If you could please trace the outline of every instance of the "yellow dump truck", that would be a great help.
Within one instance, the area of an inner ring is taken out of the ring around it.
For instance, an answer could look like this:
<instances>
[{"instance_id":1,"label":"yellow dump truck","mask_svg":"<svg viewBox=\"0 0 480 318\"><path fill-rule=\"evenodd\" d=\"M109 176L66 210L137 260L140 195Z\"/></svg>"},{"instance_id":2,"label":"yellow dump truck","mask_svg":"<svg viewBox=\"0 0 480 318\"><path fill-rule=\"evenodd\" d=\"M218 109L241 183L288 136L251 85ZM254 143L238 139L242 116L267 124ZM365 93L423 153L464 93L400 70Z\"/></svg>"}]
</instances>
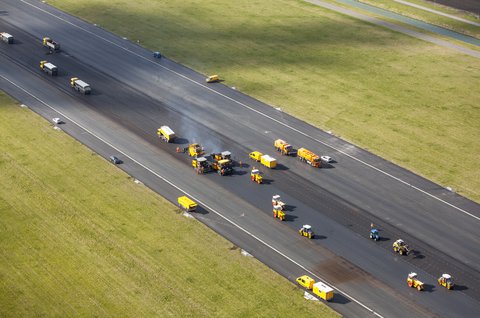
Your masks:
<instances>
[{"instance_id":1,"label":"yellow dump truck","mask_svg":"<svg viewBox=\"0 0 480 318\"><path fill-rule=\"evenodd\" d=\"M40 69L46 73L52 76L54 76L58 75L58 68L54 65L53 64L48 62L45 60L41 61L40 62Z\"/></svg>"},{"instance_id":2,"label":"yellow dump truck","mask_svg":"<svg viewBox=\"0 0 480 318\"><path fill-rule=\"evenodd\" d=\"M265 166L272 169L273 167L274 169L277 165L277 162L275 158L271 157L268 155L264 155L260 157L260 162Z\"/></svg>"},{"instance_id":3,"label":"yellow dump truck","mask_svg":"<svg viewBox=\"0 0 480 318\"><path fill-rule=\"evenodd\" d=\"M90 85L76 77L74 77L70 79L70 86L77 91L85 95L90 94L91 94L91 89Z\"/></svg>"},{"instance_id":4,"label":"yellow dump truck","mask_svg":"<svg viewBox=\"0 0 480 318\"><path fill-rule=\"evenodd\" d=\"M178 197L178 203L180 207L184 210L188 212L193 212L195 211L197 207L197 203L185 196L180 196L182 197Z\"/></svg>"},{"instance_id":5,"label":"yellow dump truck","mask_svg":"<svg viewBox=\"0 0 480 318\"><path fill-rule=\"evenodd\" d=\"M296 281L298 284L310 290L312 290L313 287L315 282L312 278L306 275L304 275L302 276L297 278Z\"/></svg>"},{"instance_id":6,"label":"yellow dump truck","mask_svg":"<svg viewBox=\"0 0 480 318\"><path fill-rule=\"evenodd\" d=\"M200 156L204 154L204 151L202 147L197 143L192 143L194 144L190 144L188 148L188 152L191 157L195 157Z\"/></svg>"},{"instance_id":7,"label":"yellow dump truck","mask_svg":"<svg viewBox=\"0 0 480 318\"><path fill-rule=\"evenodd\" d=\"M285 141L281 139L278 139L274 141L274 146L277 151L284 155L291 155L293 152L293 147Z\"/></svg>"},{"instance_id":8,"label":"yellow dump truck","mask_svg":"<svg viewBox=\"0 0 480 318\"><path fill-rule=\"evenodd\" d=\"M52 39L48 37L44 37L42 42L43 44L43 46L47 47L49 50L54 52L60 50L60 44L56 42Z\"/></svg>"},{"instance_id":9,"label":"yellow dump truck","mask_svg":"<svg viewBox=\"0 0 480 318\"><path fill-rule=\"evenodd\" d=\"M170 127L166 126L160 126L162 127L158 128L157 133L158 137L167 142L172 142L175 138L175 134L174 132Z\"/></svg>"},{"instance_id":10,"label":"yellow dump truck","mask_svg":"<svg viewBox=\"0 0 480 318\"><path fill-rule=\"evenodd\" d=\"M334 294L333 289L325 284L321 282L316 282L318 283L313 284L313 290L312 290L314 294L327 301L331 300L333 298Z\"/></svg>"},{"instance_id":11,"label":"yellow dump truck","mask_svg":"<svg viewBox=\"0 0 480 318\"><path fill-rule=\"evenodd\" d=\"M314 167L320 167L321 165L321 161L319 156L308 150L304 148L300 148L297 152L297 156L300 160L305 162Z\"/></svg>"}]
</instances>

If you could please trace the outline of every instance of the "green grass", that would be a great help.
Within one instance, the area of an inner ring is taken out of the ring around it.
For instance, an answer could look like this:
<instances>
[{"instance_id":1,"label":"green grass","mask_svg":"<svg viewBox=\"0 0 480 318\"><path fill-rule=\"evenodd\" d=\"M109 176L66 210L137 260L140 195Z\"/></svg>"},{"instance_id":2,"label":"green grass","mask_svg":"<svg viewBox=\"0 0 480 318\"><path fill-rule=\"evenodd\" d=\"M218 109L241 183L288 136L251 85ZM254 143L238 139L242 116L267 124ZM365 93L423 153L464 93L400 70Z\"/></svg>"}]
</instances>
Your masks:
<instances>
[{"instance_id":1,"label":"green grass","mask_svg":"<svg viewBox=\"0 0 480 318\"><path fill-rule=\"evenodd\" d=\"M246 258L230 243L197 221L183 217L175 207L145 187L134 183L130 177L62 132L53 130L51 125L30 110L21 108L0 91L0 252L0 317L260 317L333 317L337 315L323 304L304 301L301 290L253 258Z\"/></svg>"},{"instance_id":2,"label":"green grass","mask_svg":"<svg viewBox=\"0 0 480 318\"><path fill-rule=\"evenodd\" d=\"M66 0L49 2L73 14L134 40L153 50L158 50L177 61L206 74L218 73L225 79L227 84L324 129L331 130L338 135L388 159L480 202L480 175L477 163L480 150L480 89L480 61L472 57L351 18L301 1L291 0L211 0L143 1L97 0L80 1Z\"/></svg>"},{"instance_id":3,"label":"green grass","mask_svg":"<svg viewBox=\"0 0 480 318\"><path fill-rule=\"evenodd\" d=\"M359 0L359 1L407 16L422 21L449 29L461 33L463 33L480 39L480 27L473 25L447 17L430 12L390 0ZM480 19L473 14L465 11L459 10L439 4L421 0L406 0L409 2L416 4L438 11L452 15L461 18L475 22L480 23Z\"/></svg>"}]
</instances>

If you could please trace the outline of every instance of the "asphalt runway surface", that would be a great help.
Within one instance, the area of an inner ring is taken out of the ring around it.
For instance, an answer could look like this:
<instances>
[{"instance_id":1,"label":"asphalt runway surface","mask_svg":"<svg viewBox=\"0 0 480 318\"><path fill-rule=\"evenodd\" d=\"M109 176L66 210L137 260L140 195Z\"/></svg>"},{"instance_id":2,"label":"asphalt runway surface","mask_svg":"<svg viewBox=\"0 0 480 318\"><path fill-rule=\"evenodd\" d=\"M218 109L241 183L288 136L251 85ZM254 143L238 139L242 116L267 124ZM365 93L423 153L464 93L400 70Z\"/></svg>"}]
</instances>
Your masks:
<instances>
[{"instance_id":1,"label":"asphalt runway surface","mask_svg":"<svg viewBox=\"0 0 480 318\"><path fill-rule=\"evenodd\" d=\"M151 52L39 2L5 1L1 4L0 29L14 35L18 42L13 45L0 44L2 64L0 87L46 118L65 117L64 130L103 156L116 154L126 162L119 167L172 201L183 191L201 202L202 210L194 216L233 242L246 250L281 274L292 280L304 272L319 277L341 291L330 305L346 316L371 316L373 311L384 317L404 317L406 310L413 316L480 317L480 266L479 223L480 209L477 204L324 132L221 84L205 85L204 76L167 59L153 60ZM222 177L216 174L195 175L187 155L174 152L177 146L184 147L190 142L200 142L208 152L228 150L245 165L232 176ZM275 153L272 141L277 138L286 139L297 148L304 146L318 153L332 155L338 162L321 169L314 169L292 157L284 157ZM271 154L279 160L280 167L273 171L249 162L248 153L254 149ZM271 195L279 193L290 207L283 223L271 217ZM156 128L168 124L179 136L178 144L164 144L155 136ZM70 89L68 80L76 75L93 86L92 96L82 96ZM392 254L391 243L400 236L415 249L411 256L403 257ZM405 280L409 271L416 271L426 284L426 292L421 293L407 288ZM455 277L459 288L452 292L436 286L436 278L446 271ZM62 52L50 55L41 45L41 38L48 35L62 44ZM38 64L43 58L60 67L59 77L50 77L39 70ZM263 185L252 184L248 173L254 164L260 168L268 182ZM297 229L307 223L312 225L317 235L316 239L309 241L298 236ZM377 223L385 240L374 242L367 239L370 222Z\"/></svg>"}]
</instances>

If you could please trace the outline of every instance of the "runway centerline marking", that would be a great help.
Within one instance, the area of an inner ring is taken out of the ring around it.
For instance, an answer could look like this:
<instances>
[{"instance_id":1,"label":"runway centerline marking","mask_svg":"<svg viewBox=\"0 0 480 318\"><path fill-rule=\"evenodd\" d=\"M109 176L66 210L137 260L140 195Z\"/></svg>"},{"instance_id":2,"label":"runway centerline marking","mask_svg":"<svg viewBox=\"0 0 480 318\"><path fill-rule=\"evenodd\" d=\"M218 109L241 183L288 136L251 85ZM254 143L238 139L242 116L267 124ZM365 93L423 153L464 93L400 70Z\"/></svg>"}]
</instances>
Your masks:
<instances>
[{"instance_id":1,"label":"runway centerline marking","mask_svg":"<svg viewBox=\"0 0 480 318\"><path fill-rule=\"evenodd\" d=\"M97 34L43 9L24 0L20 0L20 1L71 25L107 42L132 54L148 62L158 66L185 79L210 91L261 115L308 138L326 146L360 163L397 181L432 198L449 206L479 221L480 221L480 217L473 214L442 199L432 194L389 173L347 153L336 147L310 135L294 127L284 123L281 121L232 98L217 91L167 67L153 61L147 58Z\"/></svg>"},{"instance_id":2,"label":"runway centerline marking","mask_svg":"<svg viewBox=\"0 0 480 318\"><path fill-rule=\"evenodd\" d=\"M216 210L189 193L155 171L132 157L109 142L103 138L99 136L54 107L45 102L19 85L4 76L0 74L0 77L19 89L39 102L59 114L66 119L105 144L114 149L129 159L169 185L182 193L191 197L203 206L223 219L235 227L258 241L278 254L310 274L312 276L328 284L340 293L377 317L384 318L384 317L375 311L329 282L317 274L313 272L276 248L241 226L220 213Z\"/></svg>"}]
</instances>

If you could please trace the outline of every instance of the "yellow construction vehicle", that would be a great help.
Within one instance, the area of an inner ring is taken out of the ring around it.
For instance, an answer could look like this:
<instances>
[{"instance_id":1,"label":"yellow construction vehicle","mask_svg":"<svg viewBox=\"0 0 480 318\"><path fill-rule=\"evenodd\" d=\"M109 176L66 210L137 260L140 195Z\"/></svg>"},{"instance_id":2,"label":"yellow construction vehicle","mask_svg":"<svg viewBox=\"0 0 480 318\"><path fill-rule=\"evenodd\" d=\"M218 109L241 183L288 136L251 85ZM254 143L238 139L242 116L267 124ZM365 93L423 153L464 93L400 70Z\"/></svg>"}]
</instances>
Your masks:
<instances>
[{"instance_id":1,"label":"yellow construction vehicle","mask_svg":"<svg viewBox=\"0 0 480 318\"><path fill-rule=\"evenodd\" d=\"M81 80L77 77L74 77L70 79L70 86L77 91L85 95L90 94L91 94L91 89L90 85L85 82Z\"/></svg>"},{"instance_id":2,"label":"yellow construction vehicle","mask_svg":"<svg viewBox=\"0 0 480 318\"><path fill-rule=\"evenodd\" d=\"M334 294L333 289L325 284L321 282L316 282L318 283L313 284L313 290L312 290L314 294L327 301L331 300L333 298Z\"/></svg>"},{"instance_id":3,"label":"yellow construction vehicle","mask_svg":"<svg viewBox=\"0 0 480 318\"><path fill-rule=\"evenodd\" d=\"M271 169L275 168L277 166L277 162L276 159L268 155L264 155L260 157L260 162L265 166Z\"/></svg>"},{"instance_id":4,"label":"yellow construction vehicle","mask_svg":"<svg viewBox=\"0 0 480 318\"><path fill-rule=\"evenodd\" d=\"M303 225L301 229L300 228L299 233L301 236L308 237L310 239L312 239L314 236L314 234L312 230L310 225Z\"/></svg>"},{"instance_id":5,"label":"yellow construction vehicle","mask_svg":"<svg viewBox=\"0 0 480 318\"><path fill-rule=\"evenodd\" d=\"M212 75L206 78L206 82L209 83L218 82L220 79L218 75Z\"/></svg>"},{"instance_id":6,"label":"yellow construction vehicle","mask_svg":"<svg viewBox=\"0 0 480 318\"><path fill-rule=\"evenodd\" d=\"M43 46L47 47L51 52L55 52L60 50L60 44L54 41L50 38L48 37L44 37L42 41Z\"/></svg>"},{"instance_id":7,"label":"yellow construction vehicle","mask_svg":"<svg viewBox=\"0 0 480 318\"><path fill-rule=\"evenodd\" d=\"M258 151L253 151L255 152L251 152L249 155L250 158L258 162L260 162L261 158L263 155L262 153Z\"/></svg>"},{"instance_id":8,"label":"yellow construction vehicle","mask_svg":"<svg viewBox=\"0 0 480 318\"><path fill-rule=\"evenodd\" d=\"M442 274L442 275L438 280L439 285L440 285L450 290L454 288L454 283L452 278L451 275L447 274Z\"/></svg>"},{"instance_id":9,"label":"yellow construction vehicle","mask_svg":"<svg viewBox=\"0 0 480 318\"><path fill-rule=\"evenodd\" d=\"M254 168L253 168L251 172L251 181L255 182L259 184L263 183L263 178L259 170Z\"/></svg>"},{"instance_id":10,"label":"yellow construction vehicle","mask_svg":"<svg viewBox=\"0 0 480 318\"><path fill-rule=\"evenodd\" d=\"M278 139L274 141L274 145L275 149L281 153L283 155L291 155L293 152L293 147L285 141L281 139Z\"/></svg>"},{"instance_id":11,"label":"yellow construction vehicle","mask_svg":"<svg viewBox=\"0 0 480 318\"><path fill-rule=\"evenodd\" d=\"M310 290L312 290L313 286L315 283L314 279L306 275L304 275L302 276L297 278L296 281L298 284Z\"/></svg>"},{"instance_id":12,"label":"yellow construction vehicle","mask_svg":"<svg viewBox=\"0 0 480 318\"><path fill-rule=\"evenodd\" d=\"M230 159L222 159L212 163L212 168L218 172L218 174L223 175L221 176L229 175L233 173L232 163Z\"/></svg>"},{"instance_id":13,"label":"yellow construction vehicle","mask_svg":"<svg viewBox=\"0 0 480 318\"><path fill-rule=\"evenodd\" d=\"M410 249L408 245L401 239L397 239L393 244L393 249L395 253L399 253L401 255L407 255L410 253Z\"/></svg>"},{"instance_id":14,"label":"yellow construction vehicle","mask_svg":"<svg viewBox=\"0 0 480 318\"><path fill-rule=\"evenodd\" d=\"M44 60L40 61L40 69L46 73L52 76L54 76L58 75L58 68L54 65L53 64L46 61L47 60Z\"/></svg>"},{"instance_id":15,"label":"yellow construction vehicle","mask_svg":"<svg viewBox=\"0 0 480 318\"><path fill-rule=\"evenodd\" d=\"M194 143L189 145L188 150L189 156L193 157L197 157L203 155L204 153L204 151L202 147L197 143Z\"/></svg>"},{"instance_id":16,"label":"yellow construction vehicle","mask_svg":"<svg viewBox=\"0 0 480 318\"><path fill-rule=\"evenodd\" d=\"M285 209L286 205L281 199L280 195L273 195L272 198L272 206L278 206L283 212Z\"/></svg>"},{"instance_id":17,"label":"yellow construction vehicle","mask_svg":"<svg viewBox=\"0 0 480 318\"><path fill-rule=\"evenodd\" d=\"M224 151L220 153L212 153L211 156L214 161L225 160L231 160L231 152L228 151Z\"/></svg>"},{"instance_id":18,"label":"yellow construction vehicle","mask_svg":"<svg viewBox=\"0 0 480 318\"><path fill-rule=\"evenodd\" d=\"M175 134L174 132L170 127L166 126L160 126L162 127L158 128L157 133L158 137L167 142L172 142L175 138Z\"/></svg>"},{"instance_id":19,"label":"yellow construction vehicle","mask_svg":"<svg viewBox=\"0 0 480 318\"><path fill-rule=\"evenodd\" d=\"M414 288L415 288L419 291L421 291L424 289L424 285L423 282L419 281L417 278L417 274L413 272L409 274L408 273L407 282L408 286Z\"/></svg>"},{"instance_id":20,"label":"yellow construction vehicle","mask_svg":"<svg viewBox=\"0 0 480 318\"><path fill-rule=\"evenodd\" d=\"M201 174L206 173L212 170L212 167L205 157L199 157L192 159L192 166L196 169L197 173Z\"/></svg>"},{"instance_id":21,"label":"yellow construction vehicle","mask_svg":"<svg viewBox=\"0 0 480 318\"><path fill-rule=\"evenodd\" d=\"M182 209L186 211L191 212L195 211L197 206L197 203L185 196L182 196L177 199L179 205Z\"/></svg>"},{"instance_id":22,"label":"yellow construction vehicle","mask_svg":"<svg viewBox=\"0 0 480 318\"><path fill-rule=\"evenodd\" d=\"M300 160L305 162L314 167L320 167L321 165L321 160L319 156L308 150L304 148L300 148L297 152L297 156Z\"/></svg>"},{"instance_id":23,"label":"yellow construction vehicle","mask_svg":"<svg viewBox=\"0 0 480 318\"><path fill-rule=\"evenodd\" d=\"M282 221L286 220L285 219L285 212L283 212L281 207L279 206L274 206L273 209L273 216L274 218L278 218Z\"/></svg>"}]
</instances>

